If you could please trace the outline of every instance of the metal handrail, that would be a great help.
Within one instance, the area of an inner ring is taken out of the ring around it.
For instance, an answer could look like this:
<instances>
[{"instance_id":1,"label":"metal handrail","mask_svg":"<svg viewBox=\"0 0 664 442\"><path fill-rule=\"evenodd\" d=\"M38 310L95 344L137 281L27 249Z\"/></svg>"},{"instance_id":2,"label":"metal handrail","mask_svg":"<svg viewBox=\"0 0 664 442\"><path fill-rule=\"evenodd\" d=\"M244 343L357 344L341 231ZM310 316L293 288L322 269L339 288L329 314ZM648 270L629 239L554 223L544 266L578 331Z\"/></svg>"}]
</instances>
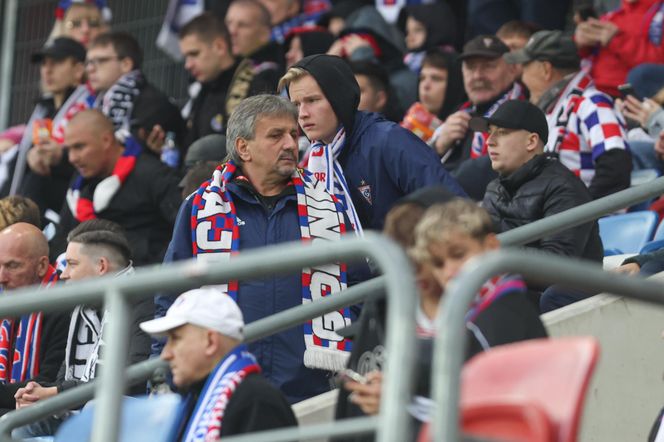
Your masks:
<instances>
[{"instance_id":1,"label":"metal handrail","mask_svg":"<svg viewBox=\"0 0 664 442\"><path fill-rule=\"evenodd\" d=\"M515 246L524 245L548 235L554 234L587 222L593 221L602 216L664 194L664 176L638 186L632 187L550 216L502 233L498 235L502 246Z\"/></svg>"},{"instance_id":2,"label":"metal handrail","mask_svg":"<svg viewBox=\"0 0 664 442\"><path fill-rule=\"evenodd\" d=\"M386 346L396 350L388 354L385 370L385 389L381 399L381 412L378 428L368 427L362 431L376 431L379 441L400 441L406 439L411 427L405 407L412 385L415 336L412 332L414 328L415 296L402 296L416 291L411 272L402 272L411 265L401 249L386 238L367 232L364 238L346 238L342 241L304 245L300 242L247 251L221 265L200 261L191 261L138 271L132 277L120 278L106 277L38 292L31 290L19 290L0 300L0 316L14 316L35 310L48 311L61 309L79 304L96 304L104 296L110 304L109 336L105 349L105 366L96 385L97 406L93 423L93 441L116 441L119 428L119 411L122 392L116 385L124 385L124 356L128 338L126 330L121 330L122 320L117 318L127 309L127 302L149 296L156 291L166 288L170 291L183 290L203 285L218 283L222 280L255 278L293 270L303 266L314 267L340 260L353 262L369 257L383 273L389 305Z\"/></svg>"},{"instance_id":3,"label":"metal handrail","mask_svg":"<svg viewBox=\"0 0 664 442\"><path fill-rule=\"evenodd\" d=\"M385 278L381 276L353 286L334 296L326 297L318 301L294 307L247 324L244 331L244 343L250 343L300 324L305 321L337 309L357 304L376 296L384 295L385 285ZM0 438L9 438L12 430L19 427L45 418L61 411L73 409L82 405L92 399L94 395L94 386L99 381L94 380L66 391L45 400L37 402L34 406L19 409L6 414L0 418ZM156 358L135 364L127 369L127 378L130 385L146 380L158 369L168 369L168 363Z\"/></svg>"},{"instance_id":4,"label":"metal handrail","mask_svg":"<svg viewBox=\"0 0 664 442\"><path fill-rule=\"evenodd\" d=\"M460 375L464 359L464 350L466 345L465 316L476 294L484 283L493 276L508 272L518 273L535 281L545 284L557 283L572 288L597 292L607 292L648 302L660 304L664 303L664 283L637 276L628 276L606 272L596 266L580 260L527 250L504 249L484 255L468 262L450 284L443 299L437 320L439 325L434 344L434 354L431 383L433 400L437 405L431 419L434 441L454 442L459 440L459 423Z\"/></svg>"}]
</instances>

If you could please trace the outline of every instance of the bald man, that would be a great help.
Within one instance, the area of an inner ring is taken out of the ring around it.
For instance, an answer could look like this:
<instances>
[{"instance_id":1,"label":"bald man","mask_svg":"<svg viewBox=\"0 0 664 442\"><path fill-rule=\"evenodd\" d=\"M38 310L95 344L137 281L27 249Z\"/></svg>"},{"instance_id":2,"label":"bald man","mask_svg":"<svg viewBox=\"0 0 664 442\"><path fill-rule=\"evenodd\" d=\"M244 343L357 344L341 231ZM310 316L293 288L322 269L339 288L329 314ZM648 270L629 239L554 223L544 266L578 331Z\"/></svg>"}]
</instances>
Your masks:
<instances>
[{"instance_id":1,"label":"bald man","mask_svg":"<svg viewBox=\"0 0 664 442\"><path fill-rule=\"evenodd\" d=\"M46 314L39 312L33 312L17 318L8 318L0 319L0 414L15 408L14 393L31 379L40 382L53 382L64 357L69 319L69 312ZM0 231L0 288L3 293L31 286L46 288L57 282L58 276L54 268L49 265L49 248L45 237L37 227L27 223L16 223Z\"/></svg>"},{"instance_id":2,"label":"bald man","mask_svg":"<svg viewBox=\"0 0 664 442\"><path fill-rule=\"evenodd\" d=\"M60 212L61 222L52 245L52 258L66 249L66 235L81 222L97 218L113 221L123 227L131 245L134 265L142 265L161 262L170 239L173 225L182 198L178 186L180 179L173 170L163 164L154 156L142 153L141 145L129 136L123 144L116 139L111 121L98 110L84 110L73 117L65 130L65 145L68 149L69 161L77 171L68 190L66 200Z\"/></svg>"}]
</instances>

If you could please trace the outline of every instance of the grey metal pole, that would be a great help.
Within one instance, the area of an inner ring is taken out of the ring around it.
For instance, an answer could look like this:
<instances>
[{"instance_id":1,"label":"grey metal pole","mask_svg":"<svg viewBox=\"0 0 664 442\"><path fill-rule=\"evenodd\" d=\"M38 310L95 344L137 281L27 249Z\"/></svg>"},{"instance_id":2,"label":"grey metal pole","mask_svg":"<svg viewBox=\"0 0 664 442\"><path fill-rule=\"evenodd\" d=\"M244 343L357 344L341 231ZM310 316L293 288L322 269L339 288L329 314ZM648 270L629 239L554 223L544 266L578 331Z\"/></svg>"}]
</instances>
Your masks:
<instances>
[{"instance_id":1,"label":"grey metal pole","mask_svg":"<svg viewBox=\"0 0 664 442\"><path fill-rule=\"evenodd\" d=\"M18 5L18 0L5 0L2 42L2 51L0 71L0 129L6 129L10 120L10 110L11 94L15 53L15 47L16 27L18 19L17 15Z\"/></svg>"},{"instance_id":2,"label":"grey metal pole","mask_svg":"<svg viewBox=\"0 0 664 442\"><path fill-rule=\"evenodd\" d=\"M107 290L105 297L105 304L111 319L107 324L108 334L104 350L103 369L100 375L101 382L97 385L96 394L98 402L94 415L92 436L91 441L96 442L116 441L120 431L121 420L120 418L123 390L120 386L125 386L125 370L127 354L126 350L129 339L129 320L131 312L128 302L119 291L111 288Z\"/></svg>"},{"instance_id":3,"label":"grey metal pole","mask_svg":"<svg viewBox=\"0 0 664 442\"><path fill-rule=\"evenodd\" d=\"M604 197L582 205L502 233L498 235L502 246L514 246L523 245L545 236L554 234L587 222L595 220L604 215L610 214L642 201L664 194L664 177L660 177L648 183L630 188Z\"/></svg>"},{"instance_id":4,"label":"grey metal pole","mask_svg":"<svg viewBox=\"0 0 664 442\"><path fill-rule=\"evenodd\" d=\"M465 315L475 295L485 281L496 275L507 272L514 272L544 284L556 283L572 288L606 292L659 304L664 304L664 283L635 276L627 276L606 272L591 263L534 251L505 249L495 252L491 252L466 264L447 290L437 319L439 325L435 342L432 375L433 398L437 407L431 419L435 441L455 442L459 440L459 431L460 375L464 359L464 351L466 344Z\"/></svg>"}]
</instances>

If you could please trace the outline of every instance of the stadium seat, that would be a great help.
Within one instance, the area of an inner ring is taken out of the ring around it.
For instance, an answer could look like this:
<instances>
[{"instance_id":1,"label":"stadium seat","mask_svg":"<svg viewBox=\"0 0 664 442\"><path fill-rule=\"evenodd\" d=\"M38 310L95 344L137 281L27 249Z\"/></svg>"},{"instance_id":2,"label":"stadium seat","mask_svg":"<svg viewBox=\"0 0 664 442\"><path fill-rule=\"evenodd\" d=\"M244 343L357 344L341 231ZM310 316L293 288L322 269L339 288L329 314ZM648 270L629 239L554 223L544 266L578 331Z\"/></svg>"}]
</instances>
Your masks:
<instances>
[{"instance_id":1,"label":"stadium seat","mask_svg":"<svg viewBox=\"0 0 664 442\"><path fill-rule=\"evenodd\" d=\"M603 243L605 256L629 253L637 253L652 239L658 220L658 215L652 211L642 211L615 215L601 218L598 220L601 238Z\"/></svg>"},{"instance_id":2,"label":"stadium seat","mask_svg":"<svg viewBox=\"0 0 664 442\"><path fill-rule=\"evenodd\" d=\"M474 357L465 366L462 373L461 398L461 417L463 434L471 437L524 442L576 442L585 394L599 354L599 345L594 337L575 337L571 338L534 340L497 347ZM425 425L420 435L418 442L428 441L429 426Z\"/></svg>"},{"instance_id":3,"label":"stadium seat","mask_svg":"<svg viewBox=\"0 0 664 442\"><path fill-rule=\"evenodd\" d=\"M177 421L178 412L181 402L181 397L176 394L167 394L153 397L134 398L130 397L124 398L122 408L122 420L118 442L138 441L167 442L174 440L175 425ZM65 421L59 429L55 438L55 442L86 442L90 440L92 431L92 424L94 417L94 402L83 408L81 413Z\"/></svg>"}]
</instances>

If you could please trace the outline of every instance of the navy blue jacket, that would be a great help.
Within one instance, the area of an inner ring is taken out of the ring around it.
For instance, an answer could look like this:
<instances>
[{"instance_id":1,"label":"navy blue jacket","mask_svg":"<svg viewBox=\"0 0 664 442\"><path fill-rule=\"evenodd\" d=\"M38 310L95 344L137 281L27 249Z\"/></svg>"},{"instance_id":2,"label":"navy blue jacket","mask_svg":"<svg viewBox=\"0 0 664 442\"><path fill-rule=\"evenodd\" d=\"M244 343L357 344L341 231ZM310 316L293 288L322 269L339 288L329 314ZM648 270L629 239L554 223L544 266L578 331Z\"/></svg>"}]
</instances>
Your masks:
<instances>
[{"instance_id":1,"label":"navy blue jacket","mask_svg":"<svg viewBox=\"0 0 664 442\"><path fill-rule=\"evenodd\" d=\"M443 167L437 154L414 134L377 114L358 111L355 117L353 130L339 159L357 212L363 227L369 229L382 230L385 216L396 200L423 187L434 185L442 185L453 194L466 198L466 194L455 180Z\"/></svg>"},{"instance_id":2,"label":"navy blue jacket","mask_svg":"<svg viewBox=\"0 0 664 442\"><path fill-rule=\"evenodd\" d=\"M302 362L305 348L303 329L302 324L248 345L249 349L256 357L263 370L263 375L282 391L291 404L330 390L330 372L306 368ZM240 242L239 249L244 250L272 245L301 239L297 208L297 199L295 191L283 193L269 213L252 192L232 181L227 187L232 196L239 219ZM301 271L286 275L279 275L259 280L243 281L239 284L237 301L247 324L273 314L302 304ZM191 195L181 206L176 221L172 239L165 256L164 263L192 258L191 213L193 199ZM155 300L155 313L157 317L164 316L176 296L158 295ZM368 267L349 267L348 282L368 279Z\"/></svg>"}]
</instances>

